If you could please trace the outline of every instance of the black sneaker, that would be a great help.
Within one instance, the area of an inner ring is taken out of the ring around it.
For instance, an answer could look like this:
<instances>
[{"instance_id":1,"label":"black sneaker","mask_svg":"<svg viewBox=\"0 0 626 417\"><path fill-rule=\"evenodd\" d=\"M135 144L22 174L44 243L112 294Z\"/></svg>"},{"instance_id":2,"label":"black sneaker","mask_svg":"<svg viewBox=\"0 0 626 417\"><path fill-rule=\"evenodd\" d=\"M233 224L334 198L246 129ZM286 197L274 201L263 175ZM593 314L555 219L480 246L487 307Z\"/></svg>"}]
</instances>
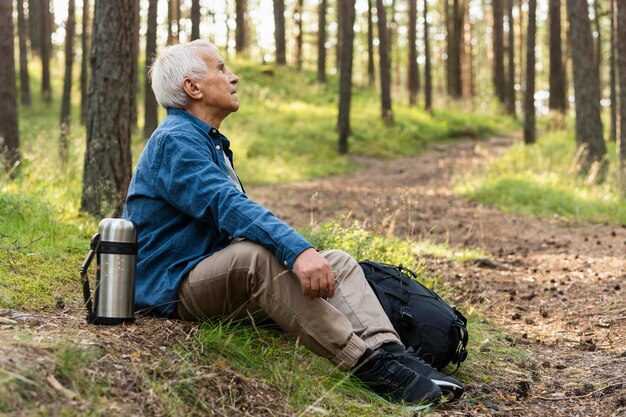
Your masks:
<instances>
[{"instance_id":1,"label":"black sneaker","mask_svg":"<svg viewBox=\"0 0 626 417\"><path fill-rule=\"evenodd\" d=\"M463 395L464 389L464 385L454 377L445 374L438 371L420 357L416 353L412 347L405 349L400 345L392 343L387 343L380 348L408 368L430 380L440 388L444 396L450 401L458 399Z\"/></svg>"},{"instance_id":2,"label":"black sneaker","mask_svg":"<svg viewBox=\"0 0 626 417\"><path fill-rule=\"evenodd\" d=\"M437 402L441 399L442 392L439 387L428 379L418 374L401 363L391 354L380 350L376 351L367 349L353 370L353 374L366 384L376 393L396 401L425 404Z\"/></svg>"}]
</instances>

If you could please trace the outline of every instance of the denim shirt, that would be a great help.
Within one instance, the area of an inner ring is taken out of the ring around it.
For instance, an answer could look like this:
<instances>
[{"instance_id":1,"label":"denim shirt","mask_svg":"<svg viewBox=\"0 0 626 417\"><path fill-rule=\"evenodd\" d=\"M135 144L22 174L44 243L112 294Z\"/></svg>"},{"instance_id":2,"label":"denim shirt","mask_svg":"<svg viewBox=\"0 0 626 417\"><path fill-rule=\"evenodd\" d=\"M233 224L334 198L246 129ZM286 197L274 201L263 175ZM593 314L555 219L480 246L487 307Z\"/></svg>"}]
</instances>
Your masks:
<instances>
[{"instance_id":1,"label":"denim shirt","mask_svg":"<svg viewBox=\"0 0 626 417\"><path fill-rule=\"evenodd\" d=\"M138 248L135 289L135 309L170 316L174 313L179 283L201 260L229 245L234 238L243 238L259 243L268 249L290 269L299 253L313 246L298 233L267 210L251 200L237 188L228 173L224 155L233 163L229 140L214 128L181 109L168 109L168 114L146 144L130 183L123 217L134 222L138 229Z\"/></svg>"}]
</instances>

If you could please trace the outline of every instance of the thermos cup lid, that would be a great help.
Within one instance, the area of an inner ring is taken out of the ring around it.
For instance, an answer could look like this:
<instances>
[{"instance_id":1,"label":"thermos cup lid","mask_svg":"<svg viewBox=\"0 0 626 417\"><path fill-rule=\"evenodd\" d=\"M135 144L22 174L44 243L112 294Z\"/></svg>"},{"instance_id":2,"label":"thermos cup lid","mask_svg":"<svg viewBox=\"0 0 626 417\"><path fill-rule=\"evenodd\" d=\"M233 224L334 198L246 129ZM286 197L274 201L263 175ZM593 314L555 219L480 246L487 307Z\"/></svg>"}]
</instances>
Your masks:
<instances>
[{"instance_id":1,"label":"thermos cup lid","mask_svg":"<svg viewBox=\"0 0 626 417\"><path fill-rule=\"evenodd\" d=\"M125 219L111 218L104 218L99 224L98 230L101 236L101 241L118 242L136 242L137 233L137 229L134 223Z\"/></svg>"}]
</instances>

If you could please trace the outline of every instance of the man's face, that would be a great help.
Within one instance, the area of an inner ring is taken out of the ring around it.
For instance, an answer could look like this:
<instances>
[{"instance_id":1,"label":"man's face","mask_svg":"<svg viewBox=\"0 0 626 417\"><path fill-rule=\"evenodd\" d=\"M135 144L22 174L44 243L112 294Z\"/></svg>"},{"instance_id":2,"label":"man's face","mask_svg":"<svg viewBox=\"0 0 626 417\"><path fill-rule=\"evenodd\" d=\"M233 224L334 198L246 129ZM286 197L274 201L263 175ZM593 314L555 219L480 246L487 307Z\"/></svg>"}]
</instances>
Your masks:
<instances>
[{"instance_id":1,"label":"man's face","mask_svg":"<svg viewBox=\"0 0 626 417\"><path fill-rule=\"evenodd\" d=\"M203 94L202 100L207 109L214 113L226 116L229 114L238 110L239 106L238 98L236 92L235 85L239 80L237 76L227 69L224 61L217 52L208 47L199 48L199 56L205 61L208 71L207 76L195 83Z\"/></svg>"}]
</instances>

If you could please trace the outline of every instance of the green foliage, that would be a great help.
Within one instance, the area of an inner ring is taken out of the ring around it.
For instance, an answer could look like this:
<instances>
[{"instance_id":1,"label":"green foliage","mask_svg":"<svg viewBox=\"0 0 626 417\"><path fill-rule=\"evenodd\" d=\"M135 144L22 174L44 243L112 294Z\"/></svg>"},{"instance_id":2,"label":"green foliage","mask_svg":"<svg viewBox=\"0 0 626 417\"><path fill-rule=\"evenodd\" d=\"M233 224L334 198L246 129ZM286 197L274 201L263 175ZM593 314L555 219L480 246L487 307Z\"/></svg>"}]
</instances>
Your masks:
<instances>
[{"instance_id":1,"label":"green foliage","mask_svg":"<svg viewBox=\"0 0 626 417\"><path fill-rule=\"evenodd\" d=\"M493 162L487 170L461 183L456 187L456 191L473 199L506 211L513 211L542 216L558 216L575 219L626 224L626 205L624 199L620 197L616 184L611 180L615 174L610 172L608 181L599 185L593 185L586 183L585 179L577 176L571 166L575 151L575 143L572 133L562 131L545 135L533 146L515 145L504 155ZM609 144L609 165L614 168L614 144Z\"/></svg>"}]
</instances>

